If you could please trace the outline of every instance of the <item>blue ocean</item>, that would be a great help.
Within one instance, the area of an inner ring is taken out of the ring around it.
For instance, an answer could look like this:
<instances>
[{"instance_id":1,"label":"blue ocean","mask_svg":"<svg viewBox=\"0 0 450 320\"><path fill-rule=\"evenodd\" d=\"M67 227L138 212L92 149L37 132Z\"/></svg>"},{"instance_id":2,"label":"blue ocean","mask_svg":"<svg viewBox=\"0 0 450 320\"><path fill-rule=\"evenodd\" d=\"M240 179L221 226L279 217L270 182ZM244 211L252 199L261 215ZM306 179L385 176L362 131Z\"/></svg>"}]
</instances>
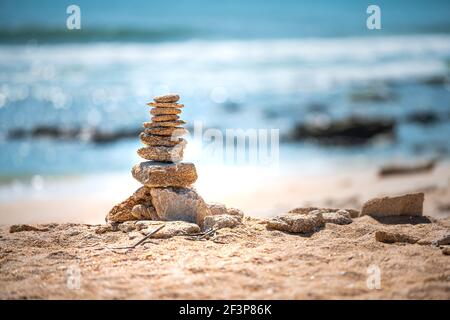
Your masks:
<instances>
[{"instance_id":1,"label":"blue ocean","mask_svg":"<svg viewBox=\"0 0 450 320\"><path fill-rule=\"evenodd\" d=\"M147 104L153 96L167 92L178 92L184 105L183 116L190 129L197 121L207 128L280 129L280 165L322 164L328 160L372 162L395 158L425 158L448 157L450 150L450 1L376 1L381 10L381 30L369 30L366 25L368 1L203 1L76 1L81 13L81 30L68 30L66 25L68 1L17 1L1 0L0 9L0 179L8 183L13 179L38 175L62 176L109 172L127 172L138 159L135 151L140 144L137 133L149 116ZM395 139L354 145L325 145L314 141L289 139L290 133L300 124L330 122L351 117L392 119L395 123ZM212 160L205 157L195 161L201 165Z\"/></svg>"}]
</instances>

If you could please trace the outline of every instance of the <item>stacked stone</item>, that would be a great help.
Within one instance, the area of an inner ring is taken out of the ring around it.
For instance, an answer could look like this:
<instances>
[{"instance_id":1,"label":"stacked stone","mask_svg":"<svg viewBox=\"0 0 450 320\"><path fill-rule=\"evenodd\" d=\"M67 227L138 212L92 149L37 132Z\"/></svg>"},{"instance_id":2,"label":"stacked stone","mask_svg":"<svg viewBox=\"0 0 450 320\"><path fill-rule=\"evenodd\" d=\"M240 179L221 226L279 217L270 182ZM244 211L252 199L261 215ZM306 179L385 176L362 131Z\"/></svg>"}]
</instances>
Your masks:
<instances>
[{"instance_id":1,"label":"stacked stone","mask_svg":"<svg viewBox=\"0 0 450 320\"><path fill-rule=\"evenodd\" d=\"M187 141L180 137L188 131L181 126L186 123L178 117L184 105L177 103L180 97L175 94L169 94L155 97L153 102L147 104L152 107L150 114L152 115L151 122L144 122L144 131L140 134L140 138L145 147L140 148L137 152L139 156L149 161L141 163L133 167L132 171L133 177L147 187L187 187L194 183L197 179L197 175L195 167L192 163L182 163L184 149Z\"/></svg>"},{"instance_id":2,"label":"stacked stone","mask_svg":"<svg viewBox=\"0 0 450 320\"><path fill-rule=\"evenodd\" d=\"M152 107L150 114L152 115L151 122L144 122L144 130L140 135L140 140L145 146L137 150L138 155L147 160L136 165L132 169L132 174L143 186L128 198L112 208L106 217L106 221L117 222L123 222L133 220L181 220L202 225L204 217L208 215L210 211L203 199L191 186L197 179L197 173L194 164L183 162L183 154L186 142L181 136L188 132L181 126L186 123L178 117L184 104L178 104L179 96L174 94L155 97L148 105Z\"/></svg>"},{"instance_id":3,"label":"stacked stone","mask_svg":"<svg viewBox=\"0 0 450 320\"><path fill-rule=\"evenodd\" d=\"M138 155L145 159L154 161L167 162L179 162L183 159L183 154L186 143L186 141L180 137L187 132L182 126L185 122L178 117L184 105L177 103L179 96L174 94L155 97L153 102L148 103L149 106L153 107L150 112L152 116L151 122L144 122L145 131L141 133L140 138L142 142L146 147L141 148L137 151Z\"/></svg>"}]
</instances>

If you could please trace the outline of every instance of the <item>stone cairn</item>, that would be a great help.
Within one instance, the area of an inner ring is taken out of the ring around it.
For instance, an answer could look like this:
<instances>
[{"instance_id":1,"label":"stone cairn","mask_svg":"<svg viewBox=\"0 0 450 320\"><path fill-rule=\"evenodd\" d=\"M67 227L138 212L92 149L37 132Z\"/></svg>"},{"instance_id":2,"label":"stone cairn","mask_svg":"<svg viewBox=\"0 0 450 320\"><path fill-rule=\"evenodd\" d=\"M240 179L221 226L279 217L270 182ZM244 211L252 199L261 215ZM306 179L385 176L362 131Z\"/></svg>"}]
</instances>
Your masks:
<instances>
[{"instance_id":1,"label":"stone cairn","mask_svg":"<svg viewBox=\"0 0 450 320\"><path fill-rule=\"evenodd\" d=\"M197 179L196 167L191 163L182 162L184 149L186 145L186 140L180 137L188 131L181 126L186 123L178 117L184 105L177 102L180 96L173 94L155 97L153 102L148 103L151 108L150 113L152 117L150 122L143 122L144 130L140 135L140 140L145 146L137 150L137 154L148 161L139 163L132 168L132 176L144 186L137 190L129 198L112 208L105 219L109 222L122 222L136 220L181 220L202 225L203 219L210 212L204 201L191 186Z\"/></svg>"},{"instance_id":2,"label":"stone cairn","mask_svg":"<svg viewBox=\"0 0 450 320\"><path fill-rule=\"evenodd\" d=\"M184 150L187 143L181 136L188 132L181 126L186 123L178 117L184 105L178 103L179 97L176 93L155 97L153 102L147 103L151 107L150 114L152 115L151 122L143 122L144 130L140 135L140 140L145 146L137 150L138 155L148 161L141 162L132 168L132 176L143 185L124 201L113 207L106 217L106 221L116 223L137 220L152 220L175 221L179 220L194 223L202 227L206 221L205 225L211 227L219 221L221 214L226 216L233 215L240 220L244 214L239 210L226 207L220 204L207 204L192 186L197 179L195 164L182 162ZM223 226L228 223L229 218L224 217L220 220ZM217 216L213 219L204 219L208 216Z\"/></svg>"}]
</instances>

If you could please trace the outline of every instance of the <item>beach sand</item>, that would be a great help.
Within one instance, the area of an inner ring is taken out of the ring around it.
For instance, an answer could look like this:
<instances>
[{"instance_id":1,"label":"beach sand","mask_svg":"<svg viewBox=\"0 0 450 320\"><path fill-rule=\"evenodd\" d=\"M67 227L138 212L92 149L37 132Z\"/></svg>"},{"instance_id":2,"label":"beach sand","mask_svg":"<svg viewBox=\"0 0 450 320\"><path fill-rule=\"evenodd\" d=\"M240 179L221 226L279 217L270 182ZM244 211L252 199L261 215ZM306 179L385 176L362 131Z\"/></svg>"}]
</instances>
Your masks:
<instances>
[{"instance_id":1,"label":"beach sand","mask_svg":"<svg viewBox=\"0 0 450 320\"><path fill-rule=\"evenodd\" d=\"M47 231L27 231L11 233L5 226L0 233L0 298L5 299L450 299L450 270L448 248L432 246L430 242L449 234L450 218L436 220L422 217L416 218L405 217L403 221L383 222L366 216L356 219L349 225L326 224L325 228L311 235L297 235L267 230L263 220L246 218L242 226L220 229L212 239L194 241L182 236L165 239L151 239L146 243L131 250L114 250L110 247L129 246L143 237L135 232L126 233L121 231L95 234L96 227L82 224L66 224L40 225ZM420 238L428 242L424 245L399 243L387 244L376 241L374 234L378 230L397 232ZM375 269L380 276L380 286L371 281Z\"/></svg>"}]
</instances>

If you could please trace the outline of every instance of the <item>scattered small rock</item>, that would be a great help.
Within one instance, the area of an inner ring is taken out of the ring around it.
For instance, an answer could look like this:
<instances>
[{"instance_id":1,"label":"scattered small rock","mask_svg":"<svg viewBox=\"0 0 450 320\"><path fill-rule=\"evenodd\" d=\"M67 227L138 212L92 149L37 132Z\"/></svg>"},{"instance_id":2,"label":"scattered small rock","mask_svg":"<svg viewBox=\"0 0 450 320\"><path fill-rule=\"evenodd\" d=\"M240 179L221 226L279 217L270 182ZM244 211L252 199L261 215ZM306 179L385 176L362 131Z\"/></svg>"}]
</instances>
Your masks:
<instances>
[{"instance_id":1,"label":"scattered small rock","mask_svg":"<svg viewBox=\"0 0 450 320\"><path fill-rule=\"evenodd\" d=\"M442 254L446 255L450 255L450 247L443 247L442 250Z\"/></svg>"},{"instance_id":2,"label":"scattered small rock","mask_svg":"<svg viewBox=\"0 0 450 320\"><path fill-rule=\"evenodd\" d=\"M323 213L332 212L336 212L340 211L340 214L348 215L349 217L353 219L358 217L360 212L358 211L359 210L346 208L346 209L329 208L309 207L298 207L300 208L295 208L289 211L289 213L307 214L313 211L318 210L323 214Z\"/></svg>"},{"instance_id":3,"label":"scattered small rock","mask_svg":"<svg viewBox=\"0 0 450 320\"><path fill-rule=\"evenodd\" d=\"M131 231L133 232L130 232L127 234L129 239L132 240L138 238L142 236L141 233L135 231Z\"/></svg>"},{"instance_id":4,"label":"scattered small rock","mask_svg":"<svg viewBox=\"0 0 450 320\"><path fill-rule=\"evenodd\" d=\"M376 231L375 234L375 239L380 242L387 243L408 243L413 244L419 241L419 238L413 237L405 234L394 232L380 231Z\"/></svg>"},{"instance_id":5,"label":"scattered small rock","mask_svg":"<svg viewBox=\"0 0 450 320\"><path fill-rule=\"evenodd\" d=\"M450 245L450 233L443 236L442 237L432 241L432 244L436 246L446 245Z\"/></svg>"},{"instance_id":6,"label":"scattered small rock","mask_svg":"<svg viewBox=\"0 0 450 320\"><path fill-rule=\"evenodd\" d=\"M118 224L116 223L109 223L107 224L98 226L95 230L95 233L98 234L103 234L107 232L114 232L119 231Z\"/></svg>"},{"instance_id":7,"label":"scattered small rock","mask_svg":"<svg viewBox=\"0 0 450 320\"><path fill-rule=\"evenodd\" d=\"M383 166L379 171L378 174L381 177L394 175L411 174L427 172L431 171L435 167L436 161L431 159L430 161L408 165L396 164L391 164Z\"/></svg>"},{"instance_id":8,"label":"scattered small rock","mask_svg":"<svg viewBox=\"0 0 450 320\"><path fill-rule=\"evenodd\" d=\"M412 194L407 194L399 196L390 197L376 198L370 200L365 203L361 211L361 216L368 215L374 217L401 216L423 216L423 211L424 193L414 193Z\"/></svg>"},{"instance_id":9,"label":"scattered small rock","mask_svg":"<svg viewBox=\"0 0 450 320\"><path fill-rule=\"evenodd\" d=\"M241 218L245 217L244 216L244 214L241 210L234 208L227 208L224 204L218 203L211 203L206 205L208 206L211 215L230 215L237 216Z\"/></svg>"},{"instance_id":10,"label":"scattered small rock","mask_svg":"<svg viewBox=\"0 0 450 320\"><path fill-rule=\"evenodd\" d=\"M152 221L140 220L142 221L137 221L135 224L136 231L138 231L152 227L157 226L158 226L162 223L159 222L159 223Z\"/></svg>"},{"instance_id":11,"label":"scattered small rock","mask_svg":"<svg viewBox=\"0 0 450 320\"><path fill-rule=\"evenodd\" d=\"M342 209L335 212L323 212L322 215L326 223L331 223L341 225L346 225L352 223L352 220L350 214L345 210Z\"/></svg>"},{"instance_id":12,"label":"scattered small rock","mask_svg":"<svg viewBox=\"0 0 450 320\"><path fill-rule=\"evenodd\" d=\"M34 231L45 232L50 230L47 228L41 228L25 224L18 224L10 226L9 232L11 233L29 231Z\"/></svg>"},{"instance_id":13,"label":"scattered small rock","mask_svg":"<svg viewBox=\"0 0 450 320\"><path fill-rule=\"evenodd\" d=\"M288 213L268 220L267 224L267 228L282 231L296 233L309 233L314 232L325 225L325 220L320 212L311 212L307 214L302 214Z\"/></svg>"},{"instance_id":14,"label":"scattered small rock","mask_svg":"<svg viewBox=\"0 0 450 320\"><path fill-rule=\"evenodd\" d=\"M242 220L240 217L227 214L222 214L218 215L212 215L204 217L204 221L203 225L205 230L213 229L229 228L233 228L241 224L242 224Z\"/></svg>"},{"instance_id":15,"label":"scattered small rock","mask_svg":"<svg viewBox=\"0 0 450 320\"><path fill-rule=\"evenodd\" d=\"M123 232L126 233L128 233L136 230L136 226L135 221L128 221L118 224L118 229Z\"/></svg>"}]
</instances>

